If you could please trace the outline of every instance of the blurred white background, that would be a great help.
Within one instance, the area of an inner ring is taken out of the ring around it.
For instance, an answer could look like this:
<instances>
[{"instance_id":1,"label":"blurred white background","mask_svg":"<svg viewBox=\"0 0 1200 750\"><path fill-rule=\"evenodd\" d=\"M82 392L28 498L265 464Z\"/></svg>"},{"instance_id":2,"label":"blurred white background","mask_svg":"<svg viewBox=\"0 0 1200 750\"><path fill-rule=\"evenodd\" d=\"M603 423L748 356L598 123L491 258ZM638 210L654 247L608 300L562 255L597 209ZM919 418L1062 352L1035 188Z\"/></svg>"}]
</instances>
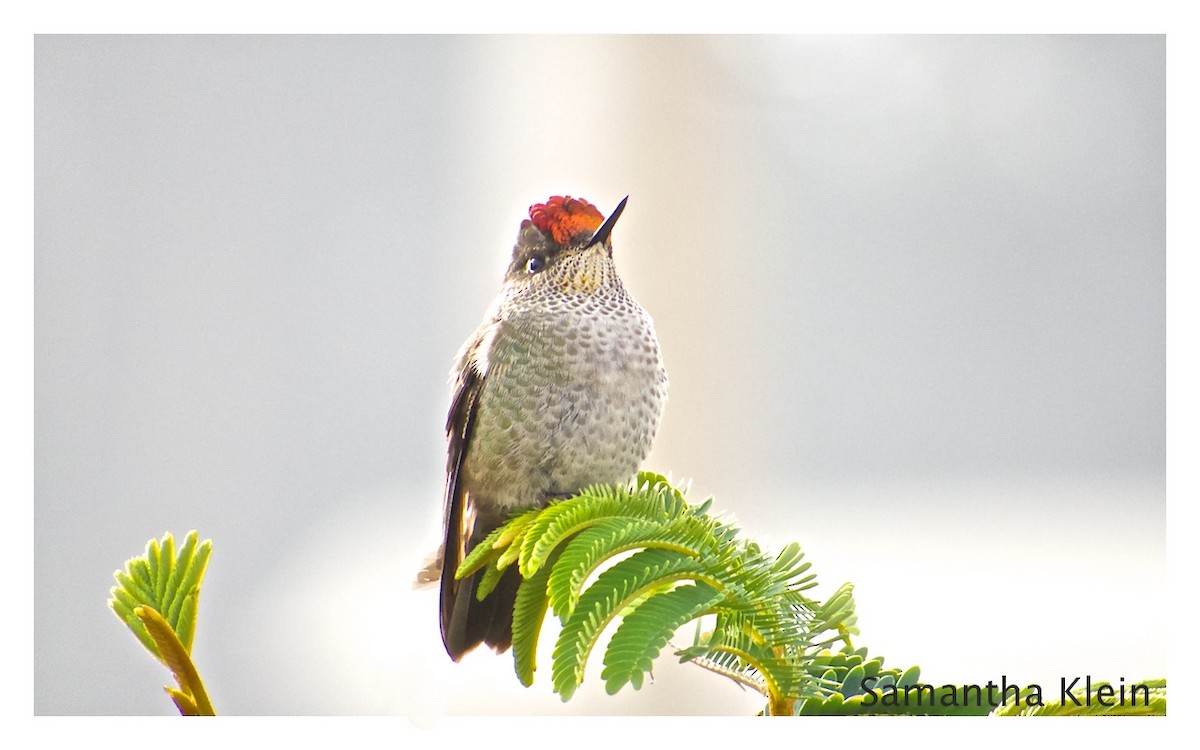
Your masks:
<instances>
[{"instance_id":1,"label":"blurred white background","mask_svg":"<svg viewBox=\"0 0 1200 750\"><path fill-rule=\"evenodd\" d=\"M631 195L614 239L625 282L655 318L671 377L671 399L649 468L692 480L695 499L711 493L756 539L803 544L827 592L846 579L856 582L863 644L898 665L919 664L927 681L1057 682L1061 675L1132 681L1165 674L1164 40L1161 36L847 37L162 37L40 36L35 43L35 711L40 714L174 713L160 686L169 678L104 606L113 571L165 529L214 539L194 655L223 714L404 713L421 722L443 713L755 713L762 701L715 676L661 659L653 684L609 698L595 677L565 706L551 692L546 658L531 690L516 683L509 658L481 652L454 666L438 640L435 592L410 590L413 574L439 541L447 378L453 356L493 298L526 207L557 193L585 197L606 211Z\"/></svg>"}]
</instances>

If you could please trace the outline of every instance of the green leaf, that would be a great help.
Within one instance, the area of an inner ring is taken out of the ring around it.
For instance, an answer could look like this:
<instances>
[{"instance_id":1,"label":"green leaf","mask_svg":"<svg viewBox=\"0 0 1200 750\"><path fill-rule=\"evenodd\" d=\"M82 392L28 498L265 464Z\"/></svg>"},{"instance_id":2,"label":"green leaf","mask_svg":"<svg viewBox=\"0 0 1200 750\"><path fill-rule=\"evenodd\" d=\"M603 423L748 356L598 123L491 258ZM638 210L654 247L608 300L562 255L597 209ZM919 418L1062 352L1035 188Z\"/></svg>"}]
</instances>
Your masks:
<instances>
[{"instance_id":1,"label":"green leaf","mask_svg":"<svg viewBox=\"0 0 1200 750\"><path fill-rule=\"evenodd\" d=\"M656 521L638 518L609 518L600 520L574 537L565 547L551 575L549 587L551 608L564 621L576 605L585 582L602 564L616 556L634 550L648 548L666 549L698 559L715 553L714 545L708 543L712 535L708 524L689 516L681 516L673 519Z\"/></svg>"},{"instance_id":2,"label":"green leaf","mask_svg":"<svg viewBox=\"0 0 1200 750\"><path fill-rule=\"evenodd\" d=\"M640 596L645 590L673 580L679 580L697 575L702 568L694 559L675 552L649 548L619 562L599 575L596 581L582 596L577 607L564 626L554 649L553 679L555 691L561 695L564 701L569 700L583 678L583 667L601 632L626 605Z\"/></svg>"},{"instance_id":3,"label":"green leaf","mask_svg":"<svg viewBox=\"0 0 1200 750\"><path fill-rule=\"evenodd\" d=\"M110 591L109 605L115 615L125 623L148 651L171 670L181 690L167 689L179 710L186 715L211 715L212 709L190 657L195 631L199 591L211 552L211 539L199 543L197 532L191 531L177 552L173 536L169 532L159 540L149 540L144 556L128 560L124 571L115 571L114 576L117 583Z\"/></svg>"},{"instance_id":4,"label":"green leaf","mask_svg":"<svg viewBox=\"0 0 1200 750\"><path fill-rule=\"evenodd\" d=\"M723 599L723 594L706 583L681 586L663 594L651 597L625 617L610 641L604 659L605 668L602 674L608 693L613 694L632 680L635 688L640 687L643 673L650 671L652 663L673 634L686 623L702 615Z\"/></svg>"},{"instance_id":5,"label":"green leaf","mask_svg":"<svg viewBox=\"0 0 1200 750\"><path fill-rule=\"evenodd\" d=\"M462 580L499 557L515 540L520 541L529 523L539 517L540 509L534 508L513 517L502 526L494 530L481 542L468 552L455 573L456 578Z\"/></svg>"},{"instance_id":6,"label":"green leaf","mask_svg":"<svg viewBox=\"0 0 1200 750\"><path fill-rule=\"evenodd\" d=\"M523 685L528 686L532 685L536 668L536 654L541 628L545 618L548 606L547 583L551 573L552 564L541 568L531 576L523 580L518 589L514 605L513 620L512 626L514 666L518 676Z\"/></svg>"},{"instance_id":7,"label":"green leaf","mask_svg":"<svg viewBox=\"0 0 1200 750\"><path fill-rule=\"evenodd\" d=\"M570 537L608 517L629 519L646 518L661 521L668 517L668 509L674 506L666 491L660 487L641 493L634 493L629 487L599 485L588 488L577 497L585 502L562 501L550 504L530 526L524 538L520 553L520 568L523 576L530 575L544 563L553 549Z\"/></svg>"},{"instance_id":8,"label":"green leaf","mask_svg":"<svg viewBox=\"0 0 1200 750\"><path fill-rule=\"evenodd\" d=\"M177 554L173 536L167 532L161 540L150 540L144 556L127 560L125 571L113 572L117 585L110 590L110 607L157 659L163 660L154 640L134 612L138 606L150 606L163 617L179 638L184 647L190 652L195 628L196 604L212 546L211 539L199 544L197 532L191 531Z\"/></svg>"},{"instance_id":9,"label":"green leaf","mask_svg":"<svg viewBox=\"0 0 1200 750\"><path fill-rule=\"evenodd\" d=\"M485 568L480 580L475 594L477 599L482 600L494 590L499 583L503 576L505 569L499 565L499 560Z\"/></svg>"},{"instance_id":10,"label":"green leaf","mask_svg":"<svg viewBox=\"0 0 1200 750\"><path fill-rule=\"evenodd\" d=\"M570 498L519 514L477 546L458 569L459 577L487 566L480 594L485 595L502 570L515 563L523 577L514 609L513 649L516 672L523 684L531 685L542 624L552 609L564 623L553 651L552 682L563 700L570 700L583 678L585 664L607 626L621 617L605 652L603 676L609 693L631 683L637 689L674 632L692 619L698 623L692 646L676 650L678 657L764 693L770 714L919 714L980 715L991 706L955 706L966 689L946 684L931 690L948 705L927 706L913 696L928 696L931 688L920 683L920 669L885 667L883 659L849 642L859 634L853 585L845 583L823 602L810 597L817 580L799 544L791 543L772 556L752 540L738 539L738 528L710 514L712 499L694 507L661 475L643 472L632 486L593 486ZM157 583L149 561L128 568L128 589L145 589ZM1061 704L1032 711L1002 706L997 713L1079 713ZM1165 712L1165 681L1147 712ZM112 605L125 618L132 599L124 595ZM701 632L700 616L714 614L712 632ZM881 689L894 697L885 705L873 698ZM866 695L862 685L869 677L874 691Z\"/></svg>"}]
</instances>

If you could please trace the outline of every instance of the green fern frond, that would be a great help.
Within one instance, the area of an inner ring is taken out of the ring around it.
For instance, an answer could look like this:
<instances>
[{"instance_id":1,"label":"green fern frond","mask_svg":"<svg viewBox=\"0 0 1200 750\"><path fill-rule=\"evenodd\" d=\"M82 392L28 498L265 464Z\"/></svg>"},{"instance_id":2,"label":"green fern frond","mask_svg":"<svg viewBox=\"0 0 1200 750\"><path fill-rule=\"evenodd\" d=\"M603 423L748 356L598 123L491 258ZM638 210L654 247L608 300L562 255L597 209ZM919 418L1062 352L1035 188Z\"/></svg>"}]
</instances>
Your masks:
<instances>
[{"instance_id":1,"label":"green fern frond","mask_svg":"<svg viewBox=\"0 0 1200 750\"><path fill-rule=\"evenodd\" d=\"M568 701L583 678L583 666L602 631L623 609L648 589L668 582L701 576L701 567L694 559L668 550L647 549L619 562L599 575L596 581L581 597L578 605L565 624L554 649L553 679L555 691Z\"/></svg>"},{"instance_id":2,"label":"green fern frond","mask_svg":"<svg viewBox=\"0 0 1200 750\"><path fill-rule=\"evenodd\" d=\"M647 483L633 489L623 486L595 485L586 489L570 500L555 502L544 509L525 534L520 551L520 568L523 576L528 576L544 563L551 550L568 538L606 519L618 518L630 521L641 519L661 523L681 514L687 506L668 485Z\"/></svg>"},{"instance_id":3,"label":"green fern frond","mask_svg":"<svg viewBox=\"0 0 1200 750\"><path fill-rule=\"evenodd\" d=\"M920 685L920 669L885 667L883 659L851 644L858 631L853 585L844 583L822 602L810 597L817 580L799 545L790 543L773 556L752 540L738 538L738 528L710 514L711 499L694 506L660 474L641 473L632 486L592 486L575 496L516 516L469 552L456 574L460 577L485 568L479 596L485 596L515 562L522 576L513 613L513 655L518 678L527 686L534 680L536 650L544 621L552 610L564 624L553 649L552 683L564 701L572 697L583 679L584 667L606 627L620 619L604 653L602 677L610 694L631 683L637 690L673 634L687 622L697 622L695 640L674 655L764 693L769 714L913 714L984 715L994 706L973 699L978 686ZM131 590L154 591L158 561L130 567L127 576ZM995 714L1034 713L1039 715L1081 713L1073 706L1049 705L1032 710L1003 705ZM1154 693L1146 713L1165 713L1165 682ZM701 618L712 615L710 632L701 632ZM1097 707L1093 713L1138 713Z\"/></svg>"},{"instance_id":4,"label":"green fern frond","mask_svg":"<svg viewBox=\"0 0 1200 750\"><path fill-rule=\"evenodd\" d=\"M653 662L674 632L684 624L704 614L723 599L723 593L706 584L699 583L678 587L663 594L651 597L625 617L610 641L604 659L605 667L601 676L605 681L607 693L614 694L626 684L632 684L635 689L640 689L645 673L651 670Z\"/></svg>"},{"instance_id":5,"label":"green fern frond","mask_svg":"<svg viewBox=\"0 0 1200 750\"><path fill-rule=\"evenodd\" d=\"M197 531L191 531L177 552L173 536L169 532L160 540L149 540L144 556L129 559L124 570L113 573L117 583L110 591L109 606L154 657L170 669L180 688L164 688L183 715L211 715L215 713L198 673L190 657L195 631L199 591L212 549L211 539L199 543Z\"/></svg>"},{"instance_id":6,"label":"green fern frond","mask_svg":"<svg viewBox=\"0 0 1200 750\"><path fill-rule=\"evenodd\" d=\"M832 629L852 626L855 614L855 609L853 597L853 584L845 583L816 610L815 617L816 622L823 628Z\"/></svg>"},{"instance_id":7,"label":"green fern frond","mask_svg":"<svg viewBox=\"0 0 1200 750\"><path fill-rule=\"evenodd\" d=\"M730 607L723 604L718 610L717 622L712 633L681 653L684 659L698 659L703 666L714 665L723 673L738 675L738 681L755 687L768 696L775 695L792 700L827 695L836 687L808 668L813 650L809 642L813 635L802 627L808 619L805 612L782 608L774 610L764 608Z\"/></svg>"},{"instance_id":8,"label":"green fern frond","mask_svg":"<svg viewBox=\"0 0 1200 750\"><path fill-rule=\"evenodd\" d=\"M553 653L553 684L564 700L569 699L583 677L583 666L604 629L617 618L624 618L605 656L605 682L611 691L629 683L639 685L649 665L678 627L709 612L717 615L718 628L709 641L678 653L685 661L705 655L708 664L742 675L745 681L768 692L782 691L792 699L824 694L831 690L822 677L805 668L818 635L823 646L845 637L843 630L854 609L847 589L838 591L832 606L822 607L801 593L816 584L799 545L792 544L772 556L750 541L738 541L736 528L707 514L712 500L694 507L660 475L642 474L633 486L593 486L571 499L556 501L540 511L527 511L497 530L467 556L456 575L486 568L479 593L488 594L506 567L516 561L524 578L514 613L514 658L517 675L525 685L533 680L535 652L543 617L552 609L564 623Z\"/></svg>"},{"instance_id":9,"label":"green fern frond","mask_svg":"<svg viewBox=\"0 0 1200 750\"><path fill-rule=\"evenodd\" d=\"M559 559L550 575L548 588L551 609L563 622L574 609L586 579L596 571L603 562L614 555L638 548L650 540L662 538L661 524L641 519L605 518L580 533L566 544ZM676 552L686 552L677 548Z\"/></svg>"},{"instance_id":10,"label":"green fern frond","mask_svg":"<svg viewBox=\"0 0 1200 750\"><path fill-rule=\"evenodd\" d=\"M536 668L536 652L540 637L541 628L545 619L549 603L547 587L554 565L550 564L541 568L531 576L523 581L518 590L514 604L512 629L513 643L514 666L519 679L526 687L532 685Z\"/></svg>"},{"instance_id":11,"label":"green fern frond","mask_svg":"<svg viewBox=\"0 0 1200 750\"><path fill-rule=\"evenodd\" d=\"M650 548L665 549L697 559L716 554L711 522L688 515L656 521L637 518L605 518L581 532L566 544L551 576L549 589L552 609L563 621L574 610L586 580L606 562L616 556L633 550Z\"/></svg>"},{"instance_id":12,"label":"green fern frond","mask_svg":"<svg viewBox=\"0 0 1200 750\"><path fill-rule=\"evenodd\" d=\"M200 588L212 548L211 539L199 544L197 531L190 531L177 554L173 536L167 532L162 539L148 542L145 555L127 560L125 571L113 572L117 583L110 591L109 606L153 655L161 661L163 657L148 630L134 612L137 607L149 606L161 614L186 650L190 652L195 632L196 610Z\"/></svg>"},{"instance_id":13,"label":"green fern frond","mask_svg":"<svg viewBox=\"0 0 1200 750\"><path fill-rule=\"evenodd\" d=\"M456 579L463 579L499 559L501 555L515 547L519 549L520 543L530 524L539 517L540 509L534 508L512 517L501 527L494 530L481 542L468 552L456 572ZM500 564L501 570L508 565L511 561Z\"/></svg>"},{"instance_id":14,"label":"green fern frond","mask_svg":"<svg viewBox=\"0 0 1200 750\"><path fill-rule=\"evenodd\" d=\"M500 581L507 567L498 562L485 568L479 582L476 592L476 598L482 600L493 591Z\"/></svg>"}]
</instances>

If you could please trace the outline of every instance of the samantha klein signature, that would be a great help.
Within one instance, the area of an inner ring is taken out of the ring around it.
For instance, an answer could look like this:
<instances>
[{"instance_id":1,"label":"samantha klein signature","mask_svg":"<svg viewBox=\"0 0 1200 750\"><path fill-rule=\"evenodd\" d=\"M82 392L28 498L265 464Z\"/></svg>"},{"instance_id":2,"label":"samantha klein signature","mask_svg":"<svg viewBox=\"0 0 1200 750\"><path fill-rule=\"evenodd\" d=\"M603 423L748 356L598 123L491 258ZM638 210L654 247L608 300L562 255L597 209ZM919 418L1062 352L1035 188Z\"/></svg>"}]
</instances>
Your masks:
<instances>
[{"instance_id":1,"label":"samantha klein signature","mask_svg":"<svg viewBox=\"0 0 1200 750\"><path fill-rule=\"evenodd\" d=\"M1043 706L1047 696L1065 706L1087 707L1095 705L1107 707L1124 706L1150 706L1151 690L1148 685L1139 683L1126 684L1123 676L1116 685L1106 682L1093 683L1091 675L1061 678L1055 692L1047 692L1042 685L1032 683L1023 686L1009 681L1003 674L999 683L991 680L984 684L946 685L937 686L920 682L905 686L891 684L877 687L878 677L865 677L862 682L864 706L923 706L963 707L1020 703L1030 707Z\"/></svg>"}]
</instances>

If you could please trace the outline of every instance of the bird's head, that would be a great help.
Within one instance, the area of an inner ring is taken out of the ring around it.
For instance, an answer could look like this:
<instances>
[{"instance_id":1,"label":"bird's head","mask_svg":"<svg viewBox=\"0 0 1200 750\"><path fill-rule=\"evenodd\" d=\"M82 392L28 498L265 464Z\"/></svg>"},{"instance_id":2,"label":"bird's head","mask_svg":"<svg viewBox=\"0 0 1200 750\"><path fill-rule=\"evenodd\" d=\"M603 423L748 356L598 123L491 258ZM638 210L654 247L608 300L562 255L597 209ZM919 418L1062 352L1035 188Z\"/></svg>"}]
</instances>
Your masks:
<instances>
[{"instance_id":1,"label":"bird's head","mask_svg":"<svg viewBox=\"0 0 1200 750\"><path fill-rule=\"evenodd\" d=\"M627 201L627 197L621 201L607 219L588 201L567 196L553 196L547 202L530 206L529 217L521 223L518 239L506 277L506 284L570 295L582 294L589 295L621 285L612 260L611 232Z\"/></svg>"}]
</instances>

